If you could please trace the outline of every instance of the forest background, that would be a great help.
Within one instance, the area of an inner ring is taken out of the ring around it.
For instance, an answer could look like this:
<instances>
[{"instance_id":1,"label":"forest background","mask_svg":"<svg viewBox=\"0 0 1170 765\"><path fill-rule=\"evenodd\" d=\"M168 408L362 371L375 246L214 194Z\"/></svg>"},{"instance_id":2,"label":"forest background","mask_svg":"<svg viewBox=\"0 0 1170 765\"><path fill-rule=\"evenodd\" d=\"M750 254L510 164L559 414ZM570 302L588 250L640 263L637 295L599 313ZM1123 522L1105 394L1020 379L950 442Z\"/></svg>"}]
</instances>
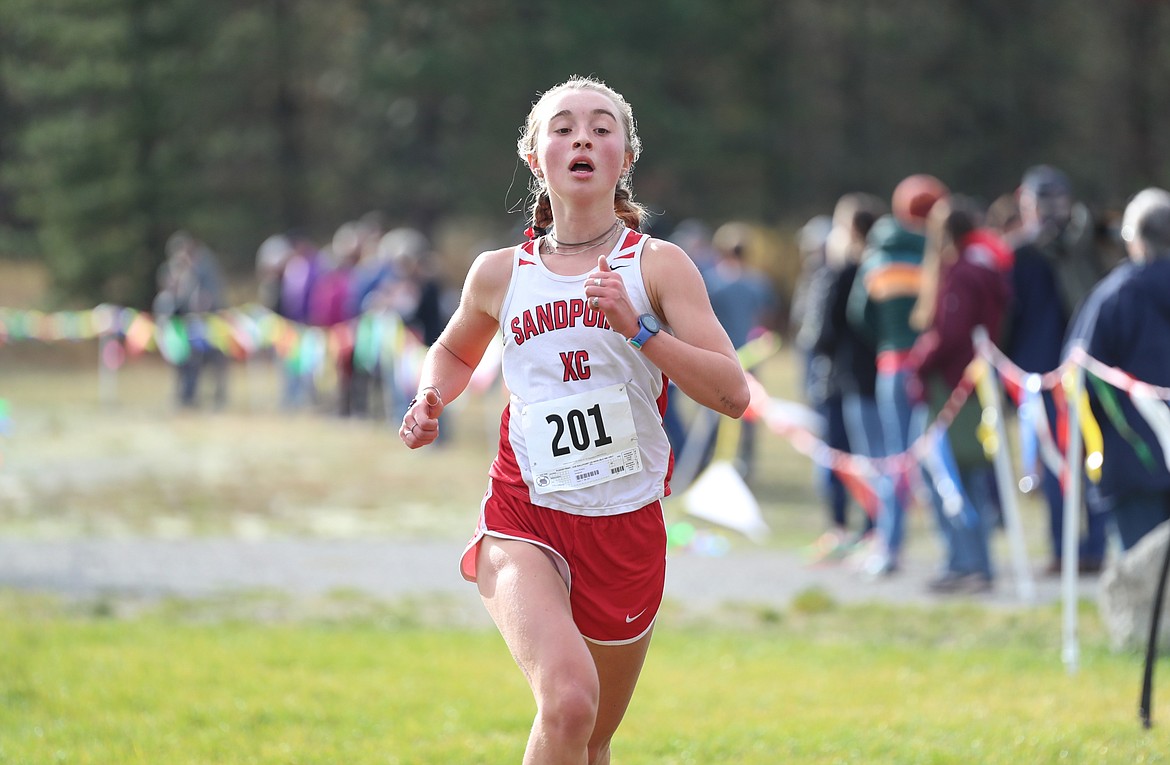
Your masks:
<instances>
[{"instance_id":1,"label":"forest background","mask_svg":"<svg viewBox=\"0 0 1170 765\"><path fill-rule=\"evenodd\" d=\"M929 172L984 202L1015 188L1026 166L1047 161L1068 171L1080 196L1096 210L1117 210L1133 192L1167 178L1170 111L1170 10L1163 0L1088 3L1077 0L765 0L551 3L504 0L0 0L0 257L38 259L48 265L56 307L84 307L102 300L147 307L168 236L181 227L207 241L234 275L250 275L258 245L269 234L297 227L324 242L342 222L378 210L389 225L412 224L430 235L458 277L479 248L513 240L522 228L527 175L514 153L517 131L537 93L576 73L600 76L632 101L647 148L633 177L636 195L655 212L654 231L663 235L684 218L747 220L775 233L765 265L786 289L799 267L791 233L811 215L828 212L840 194L863 189L887 197L895 182L913 172Z\"/></svg>"}]
</instances>

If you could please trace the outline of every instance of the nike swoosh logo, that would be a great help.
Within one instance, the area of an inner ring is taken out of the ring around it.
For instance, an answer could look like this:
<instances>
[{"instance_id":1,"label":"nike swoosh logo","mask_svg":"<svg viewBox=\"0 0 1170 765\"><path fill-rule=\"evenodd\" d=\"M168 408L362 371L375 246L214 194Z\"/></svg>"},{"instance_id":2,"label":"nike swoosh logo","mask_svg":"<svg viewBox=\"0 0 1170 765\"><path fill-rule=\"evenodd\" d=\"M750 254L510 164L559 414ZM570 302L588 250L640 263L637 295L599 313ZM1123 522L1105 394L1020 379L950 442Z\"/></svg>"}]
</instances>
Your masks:
<instances>
[{"instance_id":1,"label":"nike swoosh logo","mask_svg":"<svg viewBox=\"0 0 1170 765\"><path fill-rule=\"evenodd\" d=\"M628 263L622 263L624 264L615 265L611 266L611 270L615 270L626 267L632 264Z\"/></svg>"},{"instance_id":2,"label":"nike swoosh logo","mask_svg":"<svg viewBox=\"0 0 1170 765\"><path fill-rule=\"evenodd\" d=\"M624 618L627 624L631 623L641 617L645 613L647 609L644 609L636 614L632 615L628 615Z\"/></svg>"}]
</instances>

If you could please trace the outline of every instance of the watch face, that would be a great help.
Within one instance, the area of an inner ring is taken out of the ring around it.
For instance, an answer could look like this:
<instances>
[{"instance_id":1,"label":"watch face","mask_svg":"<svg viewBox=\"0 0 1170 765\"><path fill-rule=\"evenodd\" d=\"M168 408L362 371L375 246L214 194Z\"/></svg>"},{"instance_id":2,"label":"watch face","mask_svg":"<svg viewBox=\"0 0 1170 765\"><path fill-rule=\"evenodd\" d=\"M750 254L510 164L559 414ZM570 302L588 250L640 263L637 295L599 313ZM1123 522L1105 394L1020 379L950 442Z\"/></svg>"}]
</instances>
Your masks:
<instances>
[{"instance_id":1,"label":"watch face","mask_svg":"<svg viewBox=\"0 0 1170 765\"><path fill-rule=\"evenodd\" d=\"M654 315L647 313L639 317L641 323L645 329L653 333L656 333L660 331L661 327L660 323Z\"/></svg>"}]
</instances>

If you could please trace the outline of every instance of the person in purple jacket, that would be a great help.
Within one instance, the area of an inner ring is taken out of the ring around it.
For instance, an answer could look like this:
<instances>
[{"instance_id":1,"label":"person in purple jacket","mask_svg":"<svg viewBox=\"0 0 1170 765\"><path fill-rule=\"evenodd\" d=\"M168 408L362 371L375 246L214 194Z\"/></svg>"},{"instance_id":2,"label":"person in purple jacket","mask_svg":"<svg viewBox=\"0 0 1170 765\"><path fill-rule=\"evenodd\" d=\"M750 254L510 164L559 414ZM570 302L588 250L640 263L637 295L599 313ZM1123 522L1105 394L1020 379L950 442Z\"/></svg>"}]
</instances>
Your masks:
<instances>
[{"instance_id":1,"label":"person in purple jacket","mask_svg":"<svg viewBox=\"0 0 1170 765\"><path fill-rule=\"evenodd\" d=\"M298 230L287 234L292 247L282 269L279 292L279 314L290 322L301 332L310 321L309 312L310 295L322 269L321 263L322 257L317 245L306 235ZM284 380L281 405L283 409L290 410L298 409L317 399L311 363L299 352L286 358L283 367Z\"/></svg>"}]
</instances>

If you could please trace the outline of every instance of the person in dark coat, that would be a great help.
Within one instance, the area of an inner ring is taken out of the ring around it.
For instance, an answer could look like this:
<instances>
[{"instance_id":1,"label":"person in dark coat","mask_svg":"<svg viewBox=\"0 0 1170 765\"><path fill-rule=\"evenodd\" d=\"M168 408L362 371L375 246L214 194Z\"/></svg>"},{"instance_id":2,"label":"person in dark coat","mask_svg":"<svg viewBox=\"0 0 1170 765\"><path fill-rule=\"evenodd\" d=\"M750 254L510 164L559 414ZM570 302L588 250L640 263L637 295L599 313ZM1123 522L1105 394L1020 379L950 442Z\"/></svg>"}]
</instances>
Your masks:
<instances>
[{"instance_id":1,"label":"person in dark coat","mask_svg":"<svg viewBox=\"0 0 1170 765\"><path fill-rule=\"evenodd\" d=\"M1017 193L1021 228L1015 234L1014 264L1012 274L1013 298L1002 343L1006 355L1025 372L1044 373L1057 369L1062 361L1062 350L1071 315L1096 283L1107 273L1095 246L1092 218L1087 208L1075 201L1069 178L1061 170L1046 164L1027 169ZM1045 466L1042 471L1041 486L1049 511L1051 561L1047 572L1054 575L1060 573L1063 541L1063 493L1059 477ZM1100 512L1089 512L1078 556L1083 571L1099 572L1106 548L1106 516ZM1056 422L1056 407L1051 395L1045 392L1044 401L1049 423Z\"/></svg>"},{"instance_id":2,"label":"person in dark coat","mask_svg":"<svg viewBox=\"0 0 1170 765\"><path fill-rule=\"evenodd\" d=\"M832 226L826 244L825 285L822 308L808 313L820 316L820 329L812 343L815 364L822 369L826 423L826 441L830 447L866 457L880 457L886 454L875 395L876 352L872 343L849 323L847 315L848 301L865 248L866 238L875 221L885 212L884 205L875 195L851 192L840 198L834 210ZM850 530L846 503L829 503L829 527L813 545L814 560L841 558L850 553L869 537L873 529L877 506L863 508L867 514L855 530Z\"/></svg>"},{"instance_id":3,"label":"person in dark coat","mask_svg":"<svg viewBox=\"0 0 1170 765\"><path fill-rule=\"evenodd\" d=\"M1137 194L1125 210L1121 231L1129 259L1118 266L1093 290L1074 318L1068 348L1080 344L1093 359L1117 368L1136 379L1155 386L1170 387L1170 192L1150 187ZM1120 427L1108 415L1100 399L1090 396L1104 438L1100 482L1088 484L1088 492L1110 513L1118 531L1123 549L1130 549L1153 528L1170 519L1170 477L1162 447L1153 429L1125 392L1117 391L1115 396L1127 426ZM1155 401L1152 405L1164 408L1166 403Z\"/></svg>"}]
</instances>

